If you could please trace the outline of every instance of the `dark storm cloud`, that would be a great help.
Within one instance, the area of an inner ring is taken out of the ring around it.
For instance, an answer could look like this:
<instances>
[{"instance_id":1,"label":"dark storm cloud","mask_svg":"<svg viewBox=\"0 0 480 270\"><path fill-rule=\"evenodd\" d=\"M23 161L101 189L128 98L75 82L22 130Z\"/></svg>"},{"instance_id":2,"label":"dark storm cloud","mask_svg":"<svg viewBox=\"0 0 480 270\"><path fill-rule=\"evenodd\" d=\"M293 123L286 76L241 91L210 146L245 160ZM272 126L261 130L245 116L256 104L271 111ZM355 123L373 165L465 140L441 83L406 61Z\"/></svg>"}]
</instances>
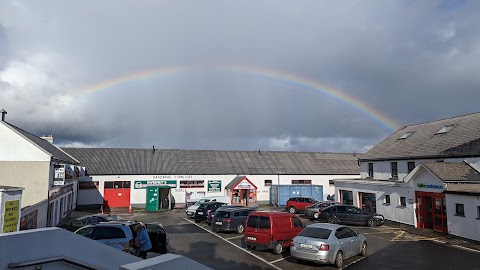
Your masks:
<instances>
[{"instance_id":1,"label":"dark storm cloud","mask_svg":"<svg viewBox=\"0 0 480 270\"><path fill-rule=\"evenodd\" d=\"M345 1L341 2L301 1L247 1L235 2L215 1L202 2L182 1L163 2L137 1L134 5L127 2L41 2L6 1L0 6L0 41L0 61L5 47L4 66L0 63L0 105L9 111L8 119L20 126L41 135L52 133L60 144L79 145L146 147L204 149L262 149L310 151L365 151L390 133L383 125L357 108L322 93L322 89L307 89L298 84L287 83L284 78L267 78L259 74L248 74L222 70L227 65L243 65L281 71L300 76L343 91L349 96L403 124L410 124L477 111L480 62L480 37L478 28L480 3L464 1L421 2L417 1ZM156 76L119 85L87 95L82 90L90 85L144 70L175 65L187 67L187 72Z\"/></svg>"}]
</instances>

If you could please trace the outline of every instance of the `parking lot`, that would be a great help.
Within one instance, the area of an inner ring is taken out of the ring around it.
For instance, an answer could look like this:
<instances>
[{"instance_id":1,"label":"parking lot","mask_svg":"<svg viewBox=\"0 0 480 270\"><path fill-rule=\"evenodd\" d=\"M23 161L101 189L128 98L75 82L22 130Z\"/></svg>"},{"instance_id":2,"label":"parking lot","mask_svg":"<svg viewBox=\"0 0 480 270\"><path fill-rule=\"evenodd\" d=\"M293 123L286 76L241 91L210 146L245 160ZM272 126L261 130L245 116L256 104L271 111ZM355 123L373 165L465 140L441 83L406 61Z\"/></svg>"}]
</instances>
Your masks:
<instances>
[{"instance_id":1,"label":"parking lot","mask_svg":"<svg viewBox=\"0 0 480 270\"><path fill-rule=\"evenodd\" d=\"M162 222L170 238L171 252L185 256L215 269L287 269L291 270L304 269L337 269L332 266L303 262L298 262L290 256L288 249L280 255L275 255L268 251L251 251L247 249L242 235L220 232L216 233L212 232L211 227L204 222L197 224L191 219L186 217L183 209L178 209L168 212L122 214L123 218L145 222ZM480 269L480 267L472 262L480 261L480 253L460 249L440 243L438 239L411 234L397 227L386 225L372 228L355 226L350 226L356 231L364 235L368 242L368 254L366 258L359 256L344 261L344 269L459 269ZM309 220L298 215L306 225L313 223ZM158 255L151 253L149 257Z\"/></svg>"}]
</instances>

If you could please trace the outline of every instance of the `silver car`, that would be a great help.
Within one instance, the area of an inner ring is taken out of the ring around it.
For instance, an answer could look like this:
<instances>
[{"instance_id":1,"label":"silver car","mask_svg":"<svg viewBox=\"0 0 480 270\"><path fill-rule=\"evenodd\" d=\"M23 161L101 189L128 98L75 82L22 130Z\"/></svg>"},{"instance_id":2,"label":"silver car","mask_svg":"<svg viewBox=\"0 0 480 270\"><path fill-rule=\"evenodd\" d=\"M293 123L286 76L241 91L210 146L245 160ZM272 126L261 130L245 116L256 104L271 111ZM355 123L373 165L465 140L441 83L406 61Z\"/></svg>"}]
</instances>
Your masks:
<instances>
[{"instance_id":1,"label":"silver car","mask_svg":"<svg viewBox=\"0 0 480 270\"><path fill-rule=\"evenodd\" d=\"M334 264L336 267L341 268L344 260L359 254L363 256L367 256L367 243L366 238L362 235L357 233L350 228L342 225L321 223L317 223L308 226L293 239L293 243L290 248L290 252L292 257L298 260L302 260L311 261L324 264Z\"/></svg>"},{"instance_id":2,"label":"silver car","mask_svg":"<svg viewBox=\"0 0 480 270\"><path fill-rule=\"evenodd\" d=\"M333 205L340 204L339 202L333 201L319 201L321 202L317 202L310 206L307 206L305 209L305 216L309 218L318 219L320 213L318 212L322 209Z\"/></svg>"}]
</instances>

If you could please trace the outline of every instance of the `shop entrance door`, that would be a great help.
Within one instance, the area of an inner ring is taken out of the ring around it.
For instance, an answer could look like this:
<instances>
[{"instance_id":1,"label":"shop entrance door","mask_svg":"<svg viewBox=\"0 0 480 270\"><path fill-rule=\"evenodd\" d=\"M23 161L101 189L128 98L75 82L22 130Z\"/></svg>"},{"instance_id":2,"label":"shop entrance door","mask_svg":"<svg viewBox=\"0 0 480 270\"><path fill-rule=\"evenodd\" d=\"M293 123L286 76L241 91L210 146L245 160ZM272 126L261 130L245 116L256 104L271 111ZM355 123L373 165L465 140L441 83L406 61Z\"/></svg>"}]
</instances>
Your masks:
<instances>
[{"instance_id":1,"label":"shop entrance door","mask_svg":"<svg viewBox=\"0 0 480 270\"><path fill-rule=\"evenodd\" d=\"M121 208L126 207L127 209L130 205L130 181L104 181L104 207L111 208L116 208L114 207Z\"/></svg>"},{"instance_id":2,"label":"shop entrance door","mask_svg":"<svg viewBox=\"0 0 480 270\"><path fill-rule=\"evenodd\" d=\"M437 231L443 232L447 233L446 216L445 209L446 211L445 202L445 198L443 194L439 194L442 196L437 196L433 197L433 229Z\"/></svg>"},{"instance_id":3,"label":"shop entrance door","mask_svg":"<svg viewBox=\"0 0 480 270\"><path fill-rule=\"evenodd\" d=\"M417 227L422 228L427 228L446 233L447 231L446 216L445 197L443 193L416 192L417 210L416 208L417 220Z\"/></svg>"}]
</instances>

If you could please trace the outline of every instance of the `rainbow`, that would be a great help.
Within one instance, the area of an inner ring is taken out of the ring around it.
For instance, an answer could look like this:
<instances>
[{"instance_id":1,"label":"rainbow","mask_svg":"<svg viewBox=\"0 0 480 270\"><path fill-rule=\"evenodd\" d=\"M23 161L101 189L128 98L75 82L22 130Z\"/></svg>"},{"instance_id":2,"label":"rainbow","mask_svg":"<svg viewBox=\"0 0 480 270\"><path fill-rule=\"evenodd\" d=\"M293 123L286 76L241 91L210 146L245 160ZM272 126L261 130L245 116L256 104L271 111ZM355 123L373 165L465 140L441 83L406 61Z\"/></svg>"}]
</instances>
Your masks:
<instances>
[{"instance_id":1,"label":"rainbow","mask_svg":"<svg viewBox=\"0 0 480 270\"><path fill-rule=\"evenodd\" d=\"M376 109L360 99L348 94L342 90L315 81L298 75L276 70L253 66L233 65L235 66L227 66L215 67L212 70L259 77L288 84L297 88L309 90L316 93L320 93L341 103L353 108L384 128L390 133L400 127L400 124L384 113ZM202 70L189 67L179 66L169 66L160 68L152 69L131 73L82 88L79 94L86 95L113 88L120 85L135 81L147 80L157 76L164 76ZM212 69L206 68L203 71L207 71Z\"/></svg>"}]
</instances>

